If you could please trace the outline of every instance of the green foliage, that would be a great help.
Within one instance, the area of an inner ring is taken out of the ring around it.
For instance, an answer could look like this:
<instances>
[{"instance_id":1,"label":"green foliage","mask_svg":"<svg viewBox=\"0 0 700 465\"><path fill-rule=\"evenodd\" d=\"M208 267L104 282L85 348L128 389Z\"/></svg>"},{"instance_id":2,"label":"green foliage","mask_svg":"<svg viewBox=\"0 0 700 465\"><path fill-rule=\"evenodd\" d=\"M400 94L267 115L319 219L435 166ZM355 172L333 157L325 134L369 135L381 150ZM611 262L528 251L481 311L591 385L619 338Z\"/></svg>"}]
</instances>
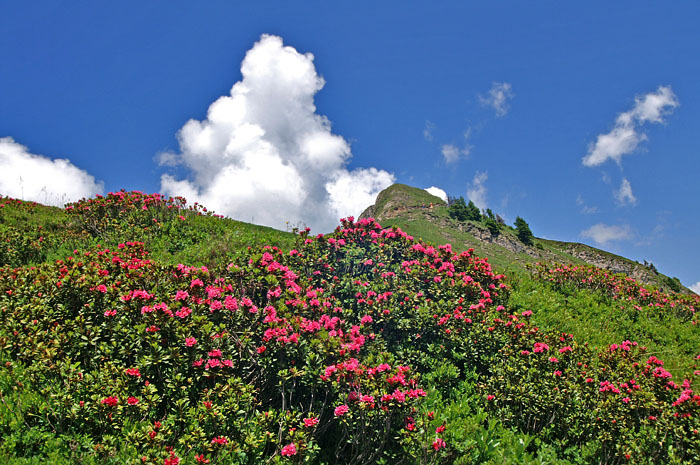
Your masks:
<instances>
[{"instance_id":1,"label":"green foliage","mask_svg":"<svg viewBox=\"0 0 700 465\"><path fill-rule=\"evenodd\" d=\"M678 377L688 377L694 370L700 339L695 308L700 308L700 297L676 294L669 295L639 284L623 275L614 274L591 266L573 265L540 264L531 268L532 273L521 273L511 276L513 291L510 298L510 305L515 310L534 310L533 321L540 327L574 334L578 338L586 340L591 346L603 348L620 341L629 340L643 342L651 354L663 356L666 368Z\"/></svg>"},{"instance_id":2,"label":"green foliage","mask_svg":"<svg viewBox=\"0 0 700 465\"><path fill-rule=\"evenodd\" d=\"M692 392L692 377L676 383L659 358L640 343L622 340L596 349L584 341L591 333L563 330L566 322L539 323L550 302L574 298L574 313L586 294L610 306L629 306L641 320L659 318L655 324L680 322L694 338L696 302L680 296L669 296L587 270L541 268L530 278L508 278L494 272L487 259L418 241L399 228L382 229L375 221L346 219L332 234L313 236L303 230L282 247L261 244L265 239L287 241L288 236L261 230L254 233L179 200L124 192L72 204L60 219L68 236L55 229L53 246L35 245L38 224L49 225L40 208L11 203L0 225L17 231L4 250L13 261L0 269L0 460L10 463L248 464L267 463L351 464L548 463L697 463L700 459L700 397ZM685 349L690 339L668 349L694 363Z\"/></svg>"},{"instance_id":3,"label":"green foliage","mask_svg":"<svg viewBox=\"0 0 700 465\"><path fill-rule=\"evenodd\" d=\"M502 226L502 225L494 219L486 217L484 221L485 224L492 235L492 236L496 236L500 234Z\"/></svg>"},{"instance_id":4,"label":"green foliage","mask_svg":"<svg viewBox=\"0 0 700 465\"><path fill-rule=\"evenodd\" d=\"M214 267L222 263L227 264L250 246L275 245L290 248L294 242L293 234L222 218L200 205L188 206L184 198L168 198L155 194L121 191L69 204L65 209L46 207L35 203L0 197L0 265L23 266L64 258L76 249L89 249L99 245L114 249L121 243L130 241L143 242L153 258L166 263L186 263Z\"/></svg>"},{"instance_id":5,"label":"green foliage","mask_svg":"<svg viewBox=\"0 0 700 465\"><path fill-rule=\"evenodd\" d=\"M679 279L676 277L670 278L672 277L665 276L664 278L664 282L669 289L674 292L681 292L683 288L683 286Z\"/></svg>"},{"instance_id":6,"label":"green foliage","mask_svg":"<svg viewBox=\"0 0 700 465\"><path fill-rule=\"evenodd\" d=\"M482 217L481 213L478 207L470 200L468 204L465 202L464 198L460 196L461 197L452 200L448 208L448 212L449 216L459 221L481 221Z\"/></svg>"},{"instance_id":7,"label":"green foliage","mask_svg":"<svg viewBox=\"0 0 700 465\"><path fill-rule=\"evenodd\" d=\"M518 216L515 221L515 224L517 235L521 242L527 245L532 245L534 237L526 221Z\"/></svg>"}]
</instances>

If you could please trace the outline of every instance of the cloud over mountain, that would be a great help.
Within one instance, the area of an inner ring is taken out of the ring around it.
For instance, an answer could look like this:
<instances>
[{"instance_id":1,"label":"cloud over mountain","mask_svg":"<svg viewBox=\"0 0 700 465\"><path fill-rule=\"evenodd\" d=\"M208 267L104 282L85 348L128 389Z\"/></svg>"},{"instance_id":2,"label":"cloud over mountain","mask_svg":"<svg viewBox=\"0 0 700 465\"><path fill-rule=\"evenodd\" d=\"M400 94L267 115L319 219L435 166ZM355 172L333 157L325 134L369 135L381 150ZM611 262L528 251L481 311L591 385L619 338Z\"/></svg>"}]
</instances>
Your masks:
<instances>
[{"instance_id":1,"label":"cloud over mountain","mask_svg":"<svg viewBox=\"0 0 700 465\"><path fill-rule=\"evenodd\" d=\"M28 148L16 142L10 137L0 138L0 193L11 197L53 205L61 206L65 203L76 201L84 197L90 197L102 192L104 188L102 182L96 182L94 177L73 164L67 159L51 159L43 156L30 153Z\"/></svg>"},{"instance_id":2,"label":"cloud over mountain","mask_svg":"<svg viewBox=\"0 0 700 465\"><path fill-rule=\"evenodd\" d=\"M663 123L665 116L669 114L679 105L679 101L669 86L660 86L656 92L652 92L635 98L635 105L631 110L621 113L616 119L613 129L608 133L598 135L596 142L591 144L587 153L582 160L583 164L590 167L600 165L610 159L620 164L622 156L632 153L642 141L647 139L646 134L639 129L645 123Z\"/></svg>"},{"instance_id":3,"label":"cloud over mountain","mask_svg":"<svg viewBox=\"0 0 700 465\"><path fill-rule=\"evenodd\" d=\"M590 238L598 244L603 246L613 241L630 239L633 238L628 225L619 226L617 225L608 225L601 223L599 223L581 232L581 237Z\"/></svg>"},{"instance_id":4,"label":"cloud over mountain","mask_svg":"<svg viewBox=\"0 0 700 465\"><path fill-rule=\"evenodd\" d=\"M174 175L164 174L161 178L161 189L168 194L180 194L205 204L219 213L240 219L283 229L287 221L293 224L301 222L320 232L333 229L341 216L356 215L373 202L379 192L394 182L394 174L372 167L349 170L347 166L352 156L350 146L344 138L331 132L331 124L327 117L317 114L313 98L326 82L316 71L311 53L302 54L290 46L284 46L281 37L265 35L247 52L241 66L242 80L234 84L229 96L222 96L210 105L206 120L190 120L177 132L181 153L160 158L168 164L178 163L187 167L188 179L177 179Z\"/></svg>"},{"instance_id":5,"label":"cloud over mountain","mask_svg":"<svg viewBox=\"0 0 700 465\"><path fill-rule=\"evenodd\" d=\"M424 190L433 195L438 197L447 203L448 201L448 197L446 192L442 189L435 186L430 186L432 187L426 188Z\"/></svg>"},{"instance_id":6,"label":"cloud over mountain","mask_svg":"<svg viewBox=\"0 0 700 465\"><path fill-rule=\"evenodd\" d=\"M477 171L472 181L467 190L467 196L469 200L473 201L474 204L481 209L485 209L487 205L486 199L487 191L485 184L488 178L487 172L479 172Z\"/></svg>"}]
</instances>

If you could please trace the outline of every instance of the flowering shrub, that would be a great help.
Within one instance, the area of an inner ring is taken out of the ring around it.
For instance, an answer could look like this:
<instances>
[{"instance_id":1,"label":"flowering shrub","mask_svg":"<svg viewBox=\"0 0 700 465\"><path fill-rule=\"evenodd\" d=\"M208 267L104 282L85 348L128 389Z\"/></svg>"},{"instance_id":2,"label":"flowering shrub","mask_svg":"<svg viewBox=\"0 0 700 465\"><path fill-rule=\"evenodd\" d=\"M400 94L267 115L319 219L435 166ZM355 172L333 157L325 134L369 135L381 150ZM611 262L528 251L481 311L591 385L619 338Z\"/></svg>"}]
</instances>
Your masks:
<instances>
[{"instance_id":1,"label":"flowering shrub","mask_svg":"<svg viewBox=\"0 0 700 465\"><path fill-rule=\"evenodd\" d=\"M600 292L614 300L631 303L637 311L649 310L660 311L670 313L697 326L698 316L695 311L700 307L700 296L675 293L667 294L656 289L648 289L631 278L624 275L614 273L589 265L551 265L539 263L531 267L540 279L561 288L565 287L591 290Z\"/></svg>"},{"instance_id":2,"label":"flowering shrub","mask_svg":"<svg viewBox=\"0 0 700 465\"><path fill-rule=\"evenodd\" d=\"M0 457L48 457L47 443L56 457L119 463L443 463L498 460L497 430L522 463L542 451L575 461L610 463L698 459L698 401L689 379L676 384L657 358L648 356L640 345L625 341L598 354L569 335L541 331L529 322L533 313L509 311L506 277L495 273L486 259L419 242L398 228L384 229L373 220L347 218L332 234L313 236L302 230L292 251L272 246L243 250L229 266L212 269L153 261L144 242L125 240L114 248L93 247L41 266L0 268L0 386L2 394ZM93 212L79 221L102 235L104 225L116 221L125 234L143 224L146 209L160 222L171 203L161 198L124 193L72 205L75 212ZM465 421L466 412L474 412L475 422L461 428L451 424Z\"/></svg>"}]
</instances>

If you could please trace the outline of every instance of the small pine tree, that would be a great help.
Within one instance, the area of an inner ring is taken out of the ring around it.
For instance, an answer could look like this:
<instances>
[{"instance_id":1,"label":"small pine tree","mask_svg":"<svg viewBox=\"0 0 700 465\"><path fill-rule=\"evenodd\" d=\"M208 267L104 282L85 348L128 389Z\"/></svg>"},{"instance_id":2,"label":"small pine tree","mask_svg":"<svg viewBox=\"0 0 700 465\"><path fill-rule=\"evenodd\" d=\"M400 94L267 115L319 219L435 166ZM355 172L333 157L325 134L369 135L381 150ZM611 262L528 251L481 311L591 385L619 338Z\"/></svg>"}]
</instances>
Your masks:
<instances>
[{"instance_id":1,"label":"small pine tree","mask_svg":"<svg viewBox=\"0 0 700 465\"><path fill-rule=\"evenodd\" d=\"M459 221L466 221L468 218L467 206L463 197L457 198L452 198L448 208L448 213L450 217L455 219Z\"/></svg>"},{"instance_id":2,"label":"small pine tree","mask_svg":"<svg viewBox=\"0 0 700 465\"><path fill-rule=\"evenodd\" d=\"M488 217L484 217L484 222L486 226L489 230L492 235L493 236L497 236L500 234L501 224L500 224L494 219Z\"/></svg>"},{"instance_id":3,"label":"small pine tree","mask_svg":"<svg viewBox=\"0 0 700 465\"><path fill-rule=\"evenodd\" d=\"M534 237L529 227L529 226L525 220L518 216L515 221L514 225L515 225L517 231L517 235L521 242L527 245L532 245Z\"/></svg>"},{"instance_id":4,"label":"small pine tree","mask_svg":"<svg viewBox=\"0 0 700 465\"><path fill-rule=\"evenodd\" d=\"M467 219L470 220L477 221L481 221L482 217L481 213L478 207L470 200L466 208L467 210Z\"/></svg>"}]
</instances>

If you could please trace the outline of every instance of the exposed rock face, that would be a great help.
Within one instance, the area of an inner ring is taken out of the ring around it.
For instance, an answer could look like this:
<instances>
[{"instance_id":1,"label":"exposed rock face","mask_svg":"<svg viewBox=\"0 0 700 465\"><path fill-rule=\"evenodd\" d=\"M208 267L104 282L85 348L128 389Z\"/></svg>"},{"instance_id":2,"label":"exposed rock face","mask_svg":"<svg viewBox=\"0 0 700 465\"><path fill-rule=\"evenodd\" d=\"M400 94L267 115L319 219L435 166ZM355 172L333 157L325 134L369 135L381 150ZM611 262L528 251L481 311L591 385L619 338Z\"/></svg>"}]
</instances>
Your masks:
<instances>
[{"instance_id":1,"label":"exposed rock face","mask_svg":"<svg viewBox=\"0 0 700 465\"><path fill-rule=\"evenodd\" d=\"M542 254L534 248L526 245L512 237L501 234L493 235L488 228L482 228L470 223L464 225L460 225L459 229L467 232L482 242L494 243L514 253L524 253L536 258L541 258Z\"/></svg>"},{"instance_id":2,"label":"exposed rock face","mask_svg":"<svg viewBox=\"0 0 700 465\"><path fill-rule=\"evenodd\" d=\"M580 249L580 245L572 245L568 247L566 251L573 256L587 263L603 269L609 270L615 273L622 273L627 275L639 282L644 283L655 283L657 275L649 269L637 263L615 258L610 256L600 254L593 249L588 250L584 249Z\"/></svg>"}]
</instances>

